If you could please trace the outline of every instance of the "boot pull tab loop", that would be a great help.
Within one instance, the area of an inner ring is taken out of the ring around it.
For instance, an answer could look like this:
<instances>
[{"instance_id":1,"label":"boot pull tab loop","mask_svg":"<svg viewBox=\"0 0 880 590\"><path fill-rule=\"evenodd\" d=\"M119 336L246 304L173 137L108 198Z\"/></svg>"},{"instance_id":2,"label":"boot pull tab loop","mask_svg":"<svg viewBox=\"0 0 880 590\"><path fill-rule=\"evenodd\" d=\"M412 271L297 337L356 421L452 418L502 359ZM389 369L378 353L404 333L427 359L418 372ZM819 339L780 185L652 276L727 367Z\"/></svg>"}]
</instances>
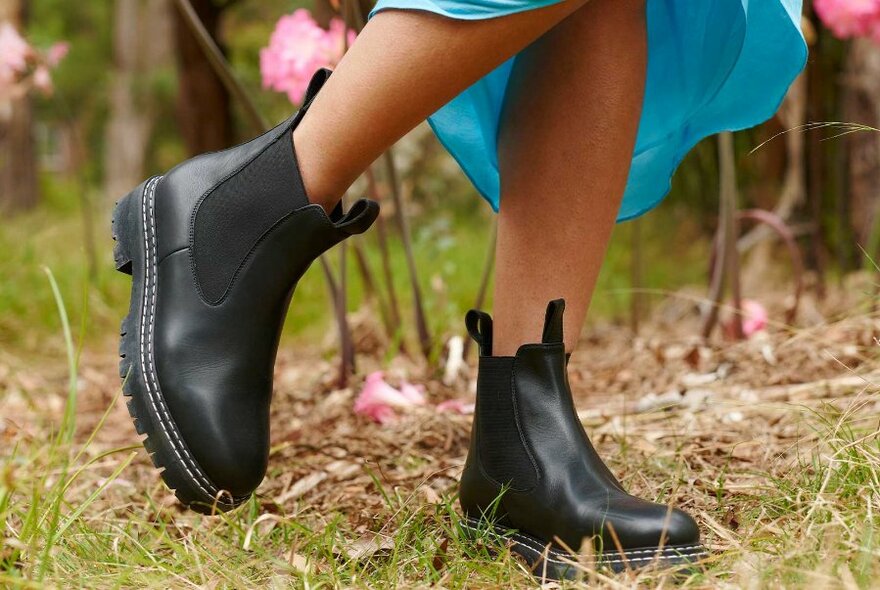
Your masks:
<instances>
[{"instance_id":1,"label":"boot pull tab loop","mask_svg":"<svg viewBox=\"0 0 880 590\"><path fill-rule=\"evenodd\" d=\"M329 68L321 68L314 73L307 88L303 101L301 110L304 111L309 107L311 103L330 76L332 72Z\"/></svg>"},{"instance_id":2,"label":"boot pull tab loop","mask_svg":"<svg viewBox=\"0 0 880 590\"><path fill-rule=\"evenodd\" d=\"M330 215L330 219L338 229L347 235L355 235L365 232L373 223L379 215L380 209L378 202L367 199L360 199L354 203L346 213L343 213L341 200Z\"/></svg>"},{"instance_id":3,"label":"boot pull tab loop","mask_svg":"<svg viewBox=\"0 0 880 590\"><path fill-rule=\"evenodd\" d=\"M332 71L326 68L321 68L315 72L310 81L300 107L293 116L291 116L284 124L289 128L294 130L309 108L312 102L331 75Z\"/></svg>"},{"instance_id":4,"label":"boot pull tab loop","mask_svg":"<svg viewBox=\"0 0 880 590\"><path fill-rule=\"evenodd\" d=\"M493 328L492 319L490 315L484 312L473 309L467 312L465 319L466 327L470 336L479 345L480 356L492 356L492 338Z\"/></svg>"},{"instance_id":5,"label":"boot pull tab loop","mask_svg":"<svg viewBox=\"0 0 880 590\"><path fill-rule=\"evenodd\" d=\"M549 302L547 307L544 326L543 330L542 343L547 344L563 342L563 316L565 307L565 303L564 299L557 299Z\"/></svg>"}]
</instances>

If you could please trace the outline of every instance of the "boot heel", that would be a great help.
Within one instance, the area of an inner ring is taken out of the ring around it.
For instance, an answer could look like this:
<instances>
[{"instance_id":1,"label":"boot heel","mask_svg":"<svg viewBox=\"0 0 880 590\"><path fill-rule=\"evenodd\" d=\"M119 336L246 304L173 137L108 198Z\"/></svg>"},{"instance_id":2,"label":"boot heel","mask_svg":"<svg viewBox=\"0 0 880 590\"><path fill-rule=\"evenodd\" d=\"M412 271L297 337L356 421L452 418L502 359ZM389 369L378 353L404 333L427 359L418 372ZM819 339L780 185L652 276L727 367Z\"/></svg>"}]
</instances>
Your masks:
<instances>
[{"instance_id":1,"label":"boot heel","mask_svg":"<svg viewBox=\"0 0 880 590\"><path fill-rule=\"evenodd\" d=\"M136 242L138 233L136 211L139 200L147 183L144 183L131 192L120 199L116 204L113 212L111 224L112 236L115 243L113 251L116 271L132 276L132 264L133 256L137 250Z\"/></svg>"}]
</instances>

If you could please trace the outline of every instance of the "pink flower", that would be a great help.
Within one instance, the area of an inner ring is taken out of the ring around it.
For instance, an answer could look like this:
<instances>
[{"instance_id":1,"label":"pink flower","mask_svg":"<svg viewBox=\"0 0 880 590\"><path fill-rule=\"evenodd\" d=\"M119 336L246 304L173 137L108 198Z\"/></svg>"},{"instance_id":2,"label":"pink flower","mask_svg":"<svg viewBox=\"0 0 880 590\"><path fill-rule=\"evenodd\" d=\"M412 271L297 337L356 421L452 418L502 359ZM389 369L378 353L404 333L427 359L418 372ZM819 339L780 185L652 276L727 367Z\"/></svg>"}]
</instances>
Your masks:
<instances>
[{"instance_id":1,"label":"pink flower","mask_svg":"<svg viewBox=\"0 0 880 590\"><path fill-rule=\"evenodd\" d=\"M877 28L880 28L880 0L814 0L814 6L817 14L824 24L839 38L865 37L873 35Z\"/></svg>"},{"instance_id":2,"label":"pink flower","mask_svg":"<svg viewBox=\"0 0 880 590\"><path fill-rule=\"evenodd\" d=\"M448 412L461 414L465 415L474 413L475 405L472 401L461 399L450 399L438 404L436 408L438 412Z\"/></svg>"},{"instance_id":3,"label":"pink flower","mask_svg":"<svg viewBox=\"0 0 880 590\"><path fill-rule=\"evenodd\" d=\"M743 321L743 333L747 338L765 329L768 323L768 314L764 306L756 301L747 299L742 301Z\"/></svg>"},{"instance_id":4,"label":"pink flower","mask_svg":"<svg viewBox=\"0 0 880 590\"><path fill-rule=\"evenodd\" d=\"M416 406L425 405L426 401L418 387L404 383L401 390L396 389L386 382L382 371L376 371L367 376L363 389L355 401L354 409L355 413L366 416L381 424L386 424L397 419L396 409L401 409Z\"/></svg>"},{"instance_id":5,"label":"pink flower","mask_svg":"<svg viewBox=\"0 0 880 590\"><path fill-rule=\"evenodd\" d=\"M8 22L2 22L0 25L0 78L10 77L11 79L13 74L19 74L25 72L27 68L27 59L33 55L33 50L30 46L19 33L13 25Z\"/></svg>"},{"instance_id":6,"label":"pink flower","mask_svg":"<svg viewBox=\"0 0 880 590\"><path fill-rule=\"evenodd\" d=\"M50 47L46 53L46 62L48 66L53 68L57 66L67 55L69 53L70 47L69 43L65 42L56 42Z\"/></svg>"},{"instance_id":7,"label":"pink flower","mask_svg":"<svg viewBox=\"0 0 880 590\"><path fill-rule=\"evenodd\" d=\"M766 329L768 322L768 314L764 306L755 300L745 299L742 302L742 329L744 338L749 338L758 333ZM733 318L729 318L723 325L724 331L727 336L732 338L735 334L734 329Z\"/></svg>"},{"instance_id":8,"label":"pink flower","mask_svg":"<svg viewBox=\"0 0 880 590\"><path fill-rule=\"evenodd\" d=\"M869 32L871 38L875 43L880 44L880 16L874 20L874 21Z\"/></svg>"},{"instance_id":9,"label":"pink flower","mask_svg":"<svg viewBox=\"0 0 880 590\"><path fill-rule=\"evenodd\" d=\"M49 69L47 65L39 65L35 70L33 76L33 86L45 94L51 94L53 90L53 86Z\"/></svg>"},{"instance_id":10,"label":"pink flower","mask_svg":"<svg viewBox=\"0 0 880 590\"><path fill-rule=\"evenodd\" d=\"M260 68L264 88L286 93L292 103L298 104L302 102L309 82L314 72L322 67L333 67L338 63L345 51L346 46L354 42L355 36L353 31L347 31L343 22L336 18L332 19L327 30L322 29L312 17L307 9L302 8L280 18L270 38L269 45L260 51Z\"/></svg>"},{"instance_id":11,"label":"pink flower","mask_svg":"<svg viewBox=\"0 0 880 590\"><path fill-rule=\"evenodd\" d=\"M56 43L46 53L36 52L10 22L0 22L0 106L6 114L12 102L26 95L32 88L47 94L51 93L53 89L50 70L62 60L69 50L68 43Z\"/></svg>"}]
</instances>

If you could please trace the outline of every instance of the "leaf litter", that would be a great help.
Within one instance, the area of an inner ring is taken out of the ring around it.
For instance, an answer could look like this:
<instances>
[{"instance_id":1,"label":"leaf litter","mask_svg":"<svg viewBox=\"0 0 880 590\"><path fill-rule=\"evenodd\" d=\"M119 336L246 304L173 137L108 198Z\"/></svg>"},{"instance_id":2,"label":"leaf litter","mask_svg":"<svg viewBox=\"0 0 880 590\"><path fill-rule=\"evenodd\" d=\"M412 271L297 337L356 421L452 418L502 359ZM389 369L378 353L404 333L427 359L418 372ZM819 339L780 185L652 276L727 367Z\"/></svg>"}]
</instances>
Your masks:
<instances>
[{"instance_id":1,"label":"leaf litter","mask_svg":"<svg viewBox=\"0 0 880 590\"><path fill-rule=\"evenodd\" d=\"M762 566L774 553L765 536L798 528L783 518L779 507L761 504L773 486L792 479L791 470L810 470L810 461L842 462L847 450L827 448L825 434L809 425L813 415L844 417L859 428L863 440L876 440L880 405L877 337L880 333L880 316L870 313L847 317L825 310L828 320L804 327L771 326L761 337L739 342L695 339L697 319L665 321L662 306L637 337L617 324L596 324L587 330L568 370L580 417L599 452L632 493L694 512L704 527L706 544L718 555L736 555L718 570L735 578ZM416 510L430 512L449 525L445 507L452 501L467 452L471 416L434 410L438 403L473 399L474 359L447 372L401 357L386 363L379 351L359 355L359 372L348 389L334 389L336 365L300 347L283 347L279 353L272 413L272 446L269 473L257 493L256 514L239 547L251 551L284 522L297 521L315 534L338 526L341 538L333 550L339 559L370 561L395 552L396 532ZM0 438L3 442L5 488L18 489L28 469L28 448L39 448L63 413L66 375L62 364L35 369L33 364L6 352L0 354ZM113 398L117 404L85 453L85 461L138 442L119 393L114 355L108 351L85 350L80 361L77 443L85 442ZM80 517L91 522L111 522L134 512L170 526L184 536L206 524L180 509L141 449L136 458ZM407 407L395 420L381 425L352 411L366 374L383 369L391 382L418 382L430 404ZM65 499L72 505L103 483L121 459L112 455L85 468ZM299 572L321 573L325 557L292 544L281 557ZM436 549L428 560L446 571L455 551L449 547L449 530L434 531ZM797 489L784 498L793 514L811 516L798 504ZM813 508L831 501L830 483L814 495ZM14 523L7 525L6 545L16 544ZM12 500L26 503L26 493Z\"/></svg>"}]
</instances>

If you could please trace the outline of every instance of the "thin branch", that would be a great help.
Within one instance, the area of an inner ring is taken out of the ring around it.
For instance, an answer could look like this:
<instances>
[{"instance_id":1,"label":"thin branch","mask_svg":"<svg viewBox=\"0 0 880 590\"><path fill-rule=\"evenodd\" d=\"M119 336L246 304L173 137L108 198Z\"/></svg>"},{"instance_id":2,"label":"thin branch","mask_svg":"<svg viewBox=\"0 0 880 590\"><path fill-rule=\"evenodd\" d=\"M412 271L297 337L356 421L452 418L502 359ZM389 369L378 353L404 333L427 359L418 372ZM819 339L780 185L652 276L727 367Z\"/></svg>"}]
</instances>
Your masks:
<instances>
[{"instance_id":1,"label":"thin branch","mask_svg":"<svg viewBox=\"0 0 880 590\"><path fill-rule=\"evenodd\" d=\"M404 248L406 262L412 291L417 331L422 352L426 359L431 355L432 343L426 319L421 288L419 283L408 220L405 214L403 200L396 168L391 148L383 156L386 168L387 179L390 186L395 212L395 219L398 225Z\"/></svg>"}]
</instances>

